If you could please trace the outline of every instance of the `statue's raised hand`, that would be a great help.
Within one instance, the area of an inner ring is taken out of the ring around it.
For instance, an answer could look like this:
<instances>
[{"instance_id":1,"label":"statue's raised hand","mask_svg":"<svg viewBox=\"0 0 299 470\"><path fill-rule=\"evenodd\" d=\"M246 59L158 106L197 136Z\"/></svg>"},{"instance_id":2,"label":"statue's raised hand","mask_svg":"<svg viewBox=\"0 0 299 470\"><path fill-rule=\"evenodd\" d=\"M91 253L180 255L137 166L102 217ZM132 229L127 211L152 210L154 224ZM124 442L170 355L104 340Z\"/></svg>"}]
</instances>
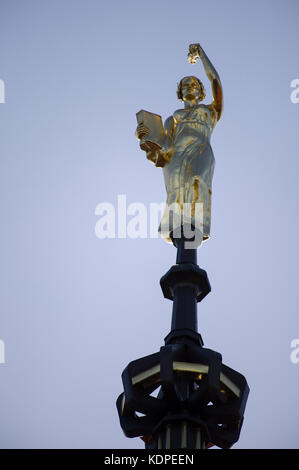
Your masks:
<instances>
[{"instance_id":1,"label":"statue's raised hand","mask_svg":"<svg viewBox=\"0 0 299 470\"><path fill-rule=\"evenodd\" d=\"M199 43L195 43L197 44L193 44L189 45L189 48L188 59L191 64L195 64L198 58L201 57L201 51L202 53L201 47Z\"/></svg>"}]
</instances>

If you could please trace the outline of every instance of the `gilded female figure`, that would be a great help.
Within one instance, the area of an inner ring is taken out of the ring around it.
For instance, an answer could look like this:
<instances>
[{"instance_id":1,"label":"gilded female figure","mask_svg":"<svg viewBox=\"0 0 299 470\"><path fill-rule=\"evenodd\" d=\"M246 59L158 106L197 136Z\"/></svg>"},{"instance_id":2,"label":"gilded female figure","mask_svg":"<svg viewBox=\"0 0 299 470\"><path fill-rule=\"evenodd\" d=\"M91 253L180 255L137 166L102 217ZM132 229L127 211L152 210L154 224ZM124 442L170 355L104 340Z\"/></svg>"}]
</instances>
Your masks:
<instances>
[{"instance_id":1,"label":"gilded female figure","mask_svg":"<svg viewBox=\"0 0 299 470\"><path fill-rule=\"evenodd\" d=\"M205 91L202 82L194 76L188 76L181 79L177 89L177 96L184 104L184 108L176 110L164 123L164 132L163 145L159 148L149 145L146 150L147 158L157 166L163 167L164 178L167 194L166 210L162 218L159 230L166 241L171 241L171 233L181 226L190 225L199 230L201 235L198 245L204 240L208 239L210 235L212 181L215 163L213 152L210 143L210 138L213 130L221 115L223 107L222 88L218 74L202 48L199 44L191 44L189 48L188 58L190 63L194 63L200 58L207 76L211 84L213 99L209 105L201 103L205 97ZM136 134L139 139L143 138L151 131L143 124L139 124Z\"/></svg>"}]
</instances>

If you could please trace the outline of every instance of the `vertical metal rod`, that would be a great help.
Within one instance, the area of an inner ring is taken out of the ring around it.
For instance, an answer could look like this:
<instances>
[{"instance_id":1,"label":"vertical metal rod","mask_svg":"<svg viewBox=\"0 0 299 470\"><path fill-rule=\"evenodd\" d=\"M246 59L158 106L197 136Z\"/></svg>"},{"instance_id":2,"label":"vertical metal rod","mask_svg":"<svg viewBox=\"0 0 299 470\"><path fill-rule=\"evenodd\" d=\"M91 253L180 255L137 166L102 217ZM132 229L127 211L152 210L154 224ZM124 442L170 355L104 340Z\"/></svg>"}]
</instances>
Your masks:
<instances>
[{"instance_id":1,"label":"vertical metal rod","mask_svg":"<svg viewBox=\"0 0 299 470\"><path fill-rule=\"evenodd\" d=\"M187 328L193 330L197 332L197 301L195 293L193 288L188 286L179 286L175 289L174 296L173 305L172 320L171 329L173 330Z\"/></svg>"},{"instance_id":2,"label":"vertical metal rod","mask_svg":"<svg viewBox=\"0 0 299 470\"><path fill-rule=\"evenodd\" d=\"M190 263L197 264L197 249L185 248L185 241L184 237L180 237L182 238L172 238L173 243L176 248L177 248L177 252L176 263L179 264L186 263Z\"/></svg>"}]
</instances>

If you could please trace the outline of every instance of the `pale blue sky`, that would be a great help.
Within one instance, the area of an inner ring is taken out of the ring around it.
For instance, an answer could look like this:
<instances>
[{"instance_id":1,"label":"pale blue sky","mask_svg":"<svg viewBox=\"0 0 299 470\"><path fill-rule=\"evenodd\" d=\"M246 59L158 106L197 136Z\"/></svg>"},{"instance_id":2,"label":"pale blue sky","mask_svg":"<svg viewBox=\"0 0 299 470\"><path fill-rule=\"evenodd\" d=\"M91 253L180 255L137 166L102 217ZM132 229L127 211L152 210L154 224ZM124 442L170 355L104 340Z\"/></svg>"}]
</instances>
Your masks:
<instances>
[{"instance_id":1,"label":"pale blue sky","mask_svg":"<svg viewBox=\"0 0 299 470\"><path fill-rule=\"evenodd\" d=\"M114 402L122 390L121 373L129 361L158 351L170 327L172 303L163 299L158 280L175 261L175 249L160 239L99 240L95 235L95 208L100 201L116 203L118 194L126 194L128 203L138 201L147 204L166 200L162 172L147 161L135 138L136 112L143 108L166 117L182 105L176 100L176 83L187 74L197 75L210 90L201 63L191 67L186 58L189 43L200 42L221 76L224 92L224 114L211 139L217 164L213 184L211 239L199 250L199 264L208 272L213 292L199 305L199 327L206 346L222 353L224 363L246 375L251 389L238 448L298 448L299 396L299 364L290 362L291 340L299 337L298 302L298 137L299 105L290 102L291 80L299 78L298 29L299 4L296 0L200 1L190 3L169 0L103 2L94 0L1 0L0 5L0 77L6 84L6 104L0 104L1 278L0 338L6 343L6 364L0 364L0 446L6 448L58 447L143 448L143 441L123 437Z\"/></svg>"}]
</instances>

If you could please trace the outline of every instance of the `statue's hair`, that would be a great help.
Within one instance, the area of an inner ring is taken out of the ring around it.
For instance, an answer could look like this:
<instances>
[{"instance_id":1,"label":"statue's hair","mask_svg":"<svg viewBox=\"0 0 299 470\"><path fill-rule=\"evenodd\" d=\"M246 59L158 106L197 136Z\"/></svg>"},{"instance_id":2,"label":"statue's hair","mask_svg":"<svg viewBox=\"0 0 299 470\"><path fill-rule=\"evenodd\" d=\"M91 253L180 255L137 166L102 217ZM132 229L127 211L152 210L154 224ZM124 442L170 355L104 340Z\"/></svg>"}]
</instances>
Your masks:
<instances>
[{"instance_id":1,"label":"statue's hair","mask_svg":"<svg viewBox=\"0 0 299 470\"><path fill-rule=\"evenodd\" d=\"M177 89L177 97L182 101L183 101L182 88L182 83L184 79L189 78L194 78L198 83L200 88L201 94L202 99L204 99L206 95L206 92L203 84L197 77L193 76L185 76L187 77L183 77L178 84Z\"/></svg>"}]
</instances>

